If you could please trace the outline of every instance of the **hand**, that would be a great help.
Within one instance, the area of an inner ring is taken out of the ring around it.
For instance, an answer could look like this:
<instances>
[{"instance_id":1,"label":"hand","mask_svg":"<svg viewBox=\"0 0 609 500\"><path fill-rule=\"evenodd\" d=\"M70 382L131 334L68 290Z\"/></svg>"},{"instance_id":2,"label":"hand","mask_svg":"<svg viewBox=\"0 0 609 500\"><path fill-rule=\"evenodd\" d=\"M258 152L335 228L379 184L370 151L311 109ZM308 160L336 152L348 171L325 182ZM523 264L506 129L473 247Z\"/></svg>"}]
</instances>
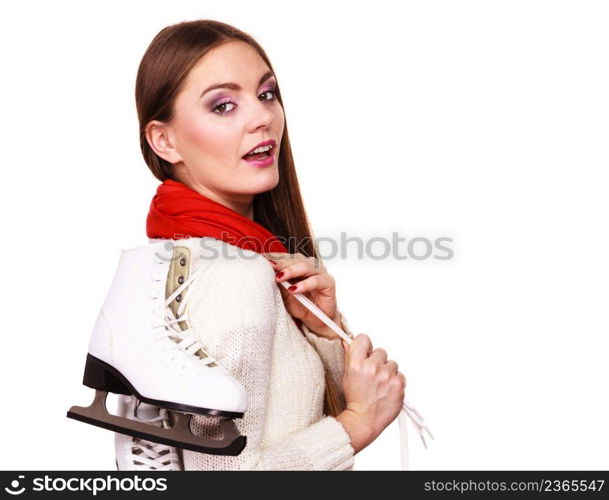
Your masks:
<instances>
[{"instance_id":1,"label":"hand","mask_svg":"<svg viewBox=\"0 0 609 500\"><path fill-rule=\"evenodd\" d=\"M300 319L311 331L319 336L333 340L341 337L331 329L293 296L297 293L302 293L342 328L342 323L337 309L335 279L327 271L320 260L297 253L293 254L285 253L269 253L263 254L273 266L276 273L276 283L288 280L292 283L295 289L288 291L283 286L279 286L288 313L293 317ZM296 283L293 278L307 278Z\"/></svg>"},{"instance_id":2,"label":"hand","mask_svg":"<svg viewBox=\"0 0 609 500\"><path fill-rule=\"evenodd\" d=\"M398 366L394 360L388 360L386 351L380 347L373 350L369 337L364 334L359 334L348 346L344 341L345 353L345 371L343 381L343 386L347 407L337 418L344 426L351 438L352 444L356 452L368 445L397 417L402 407L406 382L405 376L397 370Z\"/></svg>"}]
</instances>

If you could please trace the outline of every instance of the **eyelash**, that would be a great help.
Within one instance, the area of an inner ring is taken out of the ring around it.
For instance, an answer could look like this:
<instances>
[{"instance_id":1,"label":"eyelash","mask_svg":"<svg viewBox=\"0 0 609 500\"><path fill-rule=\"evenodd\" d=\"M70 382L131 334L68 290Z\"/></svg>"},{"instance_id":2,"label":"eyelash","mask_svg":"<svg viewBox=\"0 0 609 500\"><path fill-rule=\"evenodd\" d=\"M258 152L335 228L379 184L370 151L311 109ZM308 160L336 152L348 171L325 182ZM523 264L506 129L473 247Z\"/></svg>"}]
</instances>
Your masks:
<instances>
[{"instance_id":1,"label":"eyelash","mask_svg":"<svg viewBox=\"0 0 609 500\"><path fill-rule=\"evenodd\" d=\"M236 104L229 98L228 98L216 104L212 109L212 112L222 115L226 114L232 111L232 110L228 111L220 112L215 111L220 107L229 104ZM272 98L267 100L267 102L272 102L276 100L276 88L272 88L272 89L267 90L260 95L262 95L270 92L274 95L273 96Z\"/></svg>"}]
</instances>

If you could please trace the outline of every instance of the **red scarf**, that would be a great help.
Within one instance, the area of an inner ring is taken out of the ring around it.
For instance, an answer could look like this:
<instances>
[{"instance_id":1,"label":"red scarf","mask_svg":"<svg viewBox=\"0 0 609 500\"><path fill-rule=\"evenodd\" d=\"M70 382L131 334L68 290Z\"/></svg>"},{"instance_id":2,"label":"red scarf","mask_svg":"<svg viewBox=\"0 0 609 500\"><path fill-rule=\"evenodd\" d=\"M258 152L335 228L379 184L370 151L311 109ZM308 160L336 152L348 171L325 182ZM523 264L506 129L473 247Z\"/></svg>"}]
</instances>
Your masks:
<instances>
[{"instance_id":1,"label":"red scarf","mask_svg":"<svg viewBox=\"0 0 609 500\"><path fill-rule=\"evenodd\" d=\"M242 248L260 253L269 252L288 253L288 249L268 230L260 224L217 202L191 189L183 183L168 179L158 186L156 193L152 200L146 222L146 230L148 238L157 238L178 239L192 237L212 237Z\"/></svg>"}]
</instances>

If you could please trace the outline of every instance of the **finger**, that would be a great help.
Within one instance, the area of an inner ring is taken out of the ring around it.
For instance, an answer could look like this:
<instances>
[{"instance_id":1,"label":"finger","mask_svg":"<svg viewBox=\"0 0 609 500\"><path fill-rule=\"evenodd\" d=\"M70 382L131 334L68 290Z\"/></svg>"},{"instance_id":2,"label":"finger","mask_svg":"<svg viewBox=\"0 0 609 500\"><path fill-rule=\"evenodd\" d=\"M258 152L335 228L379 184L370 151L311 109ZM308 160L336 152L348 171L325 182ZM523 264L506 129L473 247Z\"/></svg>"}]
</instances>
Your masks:
<instances>
[{"instance_id":1,"label":"finger","mask_svg":"<svg viewBox=\"0 0 609 500\"><path fill-rule=\"evenodd\" d=\"M278 263L274 268L277 271L283 272L281 279L288 279L303 276L311 276L317 274L326 273L326 269L322 266L319 265L315 258L303 258L299 259L295 259L289 262Z\"/></svg>"},{"instance_id":2,"label":"finger","mask_svg":"<svg viewBox=\"0 0 609 500\"><path fill-rule=\"evenodd\" d=\"M372 345L369 337L365 334L358 334L354 339L349 347L349 357L354 360L361 361L365 360L368 356L368 355L372 350Z\"/></svg>"},{"instance_id":3,"label":"finger","mask_svg":"<svg viewBox=\"0 0 609 500\"><path fill-rule=\"evenodd\" d=\"M335 282L333 277L329 275L315 275L293 284L294 288L288 289L291 294L311 292L315 290L331 290L335 288Z\"/></svg>"},{"instance_id":4,"label":"finger","mask_svg":"<svg viewBox=\"0 0 609 500\"><path fill-rule=\"evenodd\" d=\"M387 360L387 353L384 349L380 348L375 348L372 352L369 357L369 359L374 360L380 363L380 364L384 364Z\"/></svg>"},{"instance_id":5,"label":"finger","mask_svg":"<svg viewBox=\"0 0 609 500\"><path fill-rule=\"evenodd\" d=\"M387 360L389 361L386 361L385 365L392 375L395 375L397 371L398 367L398 365L396 361L392 360Z\"/></svg>"},{"instance_id":6,"label":"finger","mask_svg":"<svg viewBox=\"0 0 609 500\"><path fill-rule=\"evenodd\" d=\"M297 253L293 254L287 253L270 252L262 253L268 260L273 261L272 263L275 269L282 268L294 262L294 261L304 257L302 254Z\"/></svg>"},{"instance_id":7,"label":"finger","mask_svg":"<svg viewBox=\"0 0 609 500\"><path fill-rule=\"evenodd\" d=\"M402 389L406 389L406 376L401 372L397 372L394 377L393 380L397 381L395 382L394 382L398 387Z\"/></svg>"}]
</instances>

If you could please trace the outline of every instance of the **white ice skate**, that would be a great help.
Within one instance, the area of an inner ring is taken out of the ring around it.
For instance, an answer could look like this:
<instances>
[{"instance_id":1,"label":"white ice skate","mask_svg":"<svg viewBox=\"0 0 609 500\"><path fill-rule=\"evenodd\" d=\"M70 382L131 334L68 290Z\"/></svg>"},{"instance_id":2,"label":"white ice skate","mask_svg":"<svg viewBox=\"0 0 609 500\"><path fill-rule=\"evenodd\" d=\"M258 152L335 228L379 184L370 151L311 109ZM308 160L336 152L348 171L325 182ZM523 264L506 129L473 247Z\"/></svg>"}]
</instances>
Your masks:
<instances>
[{"instance_id":1,"label":"white ice skate","mask_svg":"<svg viewBox=\"0 0 609 500\"><path fill-rule=\"evenodd\" d=\"M174 239L122 250L114 280L97 319L89 345L83 384L96 390L94 401L89 407L73 406L67 413L68 417L131 436L194 451L220 455L238 455L246 445L246 437L240 435L232 419L242 417L247 407L246 392L242 385L205 350L190 326L186 310L190 291L189 285L196 279L202 279L208 267L204 261L192 262L189 247L179 246ZM136 396L140 401L172 411L173 426L166 428L108 413L105 402L108 392ZM218 417L224 435L219 439L209 439L194 435L189 428L192 414Z\"/></svg>"},{"instance_id":2,"label":"white ice skate","mask_svg":"<svg viewBox=\"0 0 609 500\"><path fill-rule=\"evenodd\" d=\"M136 438L125 434L115 433L115 451L117 470L137 470L182 471L180 453L177 448ZM141 402L134 396L119 395L118 402L118 415L133 420L139 420L166 428L170 427L168 411L156 406Z\"/></svg>"}]
</instances>

